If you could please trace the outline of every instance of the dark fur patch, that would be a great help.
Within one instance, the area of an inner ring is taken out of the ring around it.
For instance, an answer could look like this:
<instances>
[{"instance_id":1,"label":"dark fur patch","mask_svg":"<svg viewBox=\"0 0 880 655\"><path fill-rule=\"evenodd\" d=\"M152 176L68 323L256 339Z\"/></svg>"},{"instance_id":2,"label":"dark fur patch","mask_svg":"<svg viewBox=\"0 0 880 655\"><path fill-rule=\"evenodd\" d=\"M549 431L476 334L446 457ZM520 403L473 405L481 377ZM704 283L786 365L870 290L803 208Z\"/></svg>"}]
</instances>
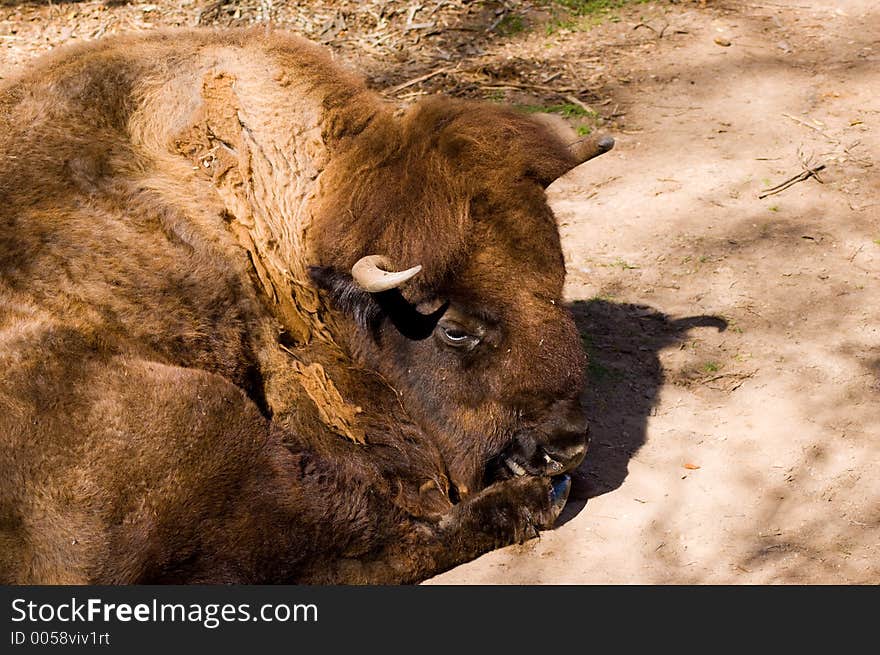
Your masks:
<instances>
[{"instance_id":1,"label":"dark fur patch","mask_svg":"<svg viewBox=\"0 0 880 655\"><path fill-rule=\"evenodd\" d=\"M328 293L335 308L351 316L360 327L376 335L383 319L387 318L404 337L414 340L421 340L430 336L439 321L449 306L448 302L429 314L422 314L405 299L398 289L394 289L374 294L364 291L357 286L350 275L344 274L327 267L309 267L309 274L317 286Z\"/></svg>"},{"instance_id":2,"label":"dark fur patch","mask_svg":"<svg viewBox=\"0 0 880 655\"><path fill-rule=\"evenodd\" d=\"M356 324L365 330L375 332L382 321L382 310L371 294L359 288L354 282L351 276L337 271L329 267L313 266L309 268L309 274L313 282L321 289L327 292L335 308L340 311L352 317Z\"/></svg>"},{"instance_id":3,"label":"dark fur patch","mask_svg":"<svg viewBox=\"0 0 880 655\"><path fill-rule=\"evenodd\" d=\"M431 314L422 314L406 300L398 289L392 289L381 293L373 294L374 298L384 313L401 334L407 338L416 341L425 339L430 336L440 319L449 307L449 303L447 301Z\"/></svg>"}]
</instances>

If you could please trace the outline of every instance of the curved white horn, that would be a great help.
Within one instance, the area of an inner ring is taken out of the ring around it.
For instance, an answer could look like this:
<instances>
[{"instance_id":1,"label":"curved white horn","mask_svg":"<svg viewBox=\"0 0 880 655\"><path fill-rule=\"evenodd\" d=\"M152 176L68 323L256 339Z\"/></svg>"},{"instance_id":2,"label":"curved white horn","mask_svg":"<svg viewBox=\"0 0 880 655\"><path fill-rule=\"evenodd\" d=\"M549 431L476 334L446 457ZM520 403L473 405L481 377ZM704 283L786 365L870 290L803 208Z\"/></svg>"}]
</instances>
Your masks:
<instances>
[{"instance_id":1,"label":"curved white horn","mask_svg":"<svg viewBox=\"0 0 880 655\"><path fill-rule=\"evenodd\" d=\"M397 272L384 270L389 264L387 259L381 255L369 255L358 260L351 269L353 279L360 288L371 293L376 293L396 288L417 275L422 269L421 265Z\"/></svg>"}]
</instances>

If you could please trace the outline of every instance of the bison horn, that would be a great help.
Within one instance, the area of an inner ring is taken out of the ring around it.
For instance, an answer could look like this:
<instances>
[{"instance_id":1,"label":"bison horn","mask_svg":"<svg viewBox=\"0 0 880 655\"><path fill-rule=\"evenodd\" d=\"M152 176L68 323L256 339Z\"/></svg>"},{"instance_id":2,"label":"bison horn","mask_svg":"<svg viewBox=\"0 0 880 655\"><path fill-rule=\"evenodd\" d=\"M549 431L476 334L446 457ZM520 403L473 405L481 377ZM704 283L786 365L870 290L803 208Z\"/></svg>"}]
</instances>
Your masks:
<instances>
[{"instance_id":1,"label":"bison horn","mask_svg":"<svg viewBox=\"0 0 880 655\"><path fill-rule=\"evenodd\" d=\"M402 271L396 272L386 270L390 265L387 259L381 255L369 255L358 260L351 269L352 276L357 285L366 292L377 293L397 288L414 277L422 270L422 266L418 265Z\"/></svg>"},{"instance_id":2,"label":"bison horn","mask_svg":"<svg viewBox=\"0 0 880 655\"><path fill-rule=\"evenodd\" d=\"M583 163L612 149L616 143L611 135L590 135L579 139L576 133L568 123L560 116L556 114L540 113L532 115L532 119L541 124L562 142L568 144L567 148L569 152L578 163Z\"/></svg>"},{"instance_id":3,"label":"bison horn","mask_svg":"<svg viewBox=\"0 0 880 655\"><path fill-rule=\"evenodd\" d=\"M612 149L615 143L614 138L608 135L599 135L582 138L572 143L567 147L578 162L583 163Z\"/></svg>"}]
</instances>

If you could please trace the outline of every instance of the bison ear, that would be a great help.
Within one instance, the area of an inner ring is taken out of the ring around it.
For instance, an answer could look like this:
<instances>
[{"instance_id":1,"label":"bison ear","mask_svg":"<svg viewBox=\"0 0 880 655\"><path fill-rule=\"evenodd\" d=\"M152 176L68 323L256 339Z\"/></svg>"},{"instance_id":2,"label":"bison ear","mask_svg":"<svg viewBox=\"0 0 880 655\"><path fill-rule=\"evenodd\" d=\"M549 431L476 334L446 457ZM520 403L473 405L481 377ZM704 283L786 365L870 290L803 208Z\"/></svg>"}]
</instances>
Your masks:
<instances>
[{"instance_id":1,"label":"bison ear","mask_svg":"<svg viewBox=\"0 0 880 655\"><path fill-rule=\"evenodd\" d=\"M350 274L337 271L333 268L320 266L310 266L309 275L317 287L328 293L335 308L341 312L350 315L358 325L367 330L374 330L381 321L382 311L372 294L360 287Z\"/></svg>"},{"instance_id":2,"label":"bison ear","mask_svg":"<svg viewBox=\"0 0 880 655\"><path fill-rule=\"evenodd\" d=\"M567 156L564 161L557 158L544 159L539 157L537 161L533 162L530 172L545 188L554 181L573 168L587 161L612 149L615 142L611 136L602 134L579 137L572 127L561 117L555 114L540 113L532 116L533 120L540 124L547 133L548 138L564 144Z\"/></svg>"}]
</instances>

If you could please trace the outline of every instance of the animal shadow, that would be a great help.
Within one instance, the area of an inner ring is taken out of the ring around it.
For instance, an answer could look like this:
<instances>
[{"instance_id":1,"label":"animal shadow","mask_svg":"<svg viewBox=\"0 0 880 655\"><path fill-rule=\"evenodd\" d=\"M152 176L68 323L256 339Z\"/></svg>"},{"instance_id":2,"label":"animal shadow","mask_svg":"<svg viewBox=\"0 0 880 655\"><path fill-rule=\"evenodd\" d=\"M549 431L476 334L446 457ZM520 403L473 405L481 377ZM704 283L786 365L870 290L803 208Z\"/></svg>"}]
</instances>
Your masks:
<instances>
[{"instance_id":1,"label":"animal shadow","mask_svg":"<svg viewBox=\"0 0 880 655\"><path fill-rule=\"evenodd\" d=\"M569 501L560 519L560 525L581 512L588 499L616 490L627 477L629 461L645 442L647 420L653 410L659 390L665 379L658 355L662 349L681 343L693 328L709 327L724 331L728 323L720 317L704 315L673 319L649 306L611 302L599 299L573 302L571 309L589 359L587 380L582 395L582 403L590 423L590 447L584 462L572 475L572 485Z\"/></svg>"}]
</instances>

